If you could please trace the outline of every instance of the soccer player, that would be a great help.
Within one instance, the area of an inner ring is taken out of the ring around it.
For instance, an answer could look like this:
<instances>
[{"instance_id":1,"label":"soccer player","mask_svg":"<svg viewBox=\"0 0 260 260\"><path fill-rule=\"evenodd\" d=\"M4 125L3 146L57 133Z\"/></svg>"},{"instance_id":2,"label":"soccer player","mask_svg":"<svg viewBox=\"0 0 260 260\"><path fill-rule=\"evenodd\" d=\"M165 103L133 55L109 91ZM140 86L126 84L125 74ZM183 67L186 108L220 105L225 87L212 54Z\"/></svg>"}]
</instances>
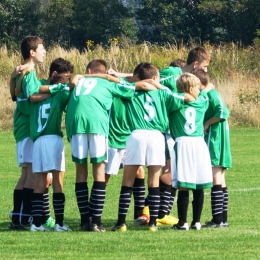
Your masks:
<instances>
[{"instance_id":1,"label":"soccer player","mask_svg":"<svg viewBox=\"0 0 260 260\"><path fill-rule=\"evenodd\" d=\"M41 84L36 77L34 69L32 72L25 76L23 87L24 87L23 92L17 97L16 108L14 114L14 135L16 142L16 150L18 166L22 168L22 172L20 180L18 182L14 191L14 206L12 218L12 221L9 227L11 229L25 229L30 225L29 220L31 216L31 197L33 190L34 178L32 172L32 155L33 143L30 137L30 127L29 120L30 108L29 95L37 91ZM33 68L44 60L46 52L43 45L42 39L36 36L29 36L22 40L21 45L21 51L24 61L23 65L25 65ZM21 221L19 220L20 214L21 204L23 205L22 212ZM10 89L11 95L14 91ZM14 81L13 77L11 81Z\"/></svg>"},{"instance_id":2,"label":"soccer player","mask_svg":"<svg viewBox=\"0 0 260 260\"><path fill-rule=\"evenodd\" d=\"M169 88L174 92L178 92L176 85L176 80L182 73L189 72L195 68L201 68L207 70L210 60L210 55L205 48L201 47L196 47L190 51L188 55L186 64L183 64L183 66L176 66L175 62L183 62L182 60L178 60L171 62L170 66L160 71L160 83ZM170 215L171 210L176 196L176 188L171 185L172 181L171 172L171 163L170 156L171 152L167 152L166 157L166 164L162 170L162 174L160 177L160 187L161 197L163 197L165 202L161 205L161 209L159 213L158 225L172 225L176 223L176 218ZM174 142L175 137L170 135L169 130L165 135L168 150L171 151L173 150ZM167 200L169 201L168 206L167 205Z\"/></svg>"},{"instance_id":3,"label":"soccer player","mask_svg":"<svg viewBox=\"0 0 260 260\"><path fill-rule=\"evenodd\" d=\"M136 174L136 171L140 165L146 165L148 168L148 190L149 192L148 199L150 215L150 220L148 226L148 230L157 232L156 219L157 221L160 202L159 185L159 176L161 168L165 163L165 144L163 135L168 127L168 113L181 108L184 103L184 96L172 93L167 87L161 90L145 92L139 90L131 101L125 101L129 125L132 133L127 140L126 149L126 155L124 167L124 173L119 201L118 214L118 221L112 229L112 231L127 231L125 220L131 199L132 188ZM140 68L139 75L140 80L150 78L159 81L159 72L157 68L150 63L146 63Z\"/></svg>"},{"instance_id":4,"label":"soccer player","mask_svg":"<svg viewBox=\"0 0 260 260\"><path fill-rule=\"evenodd\" d=\"M189 201L189 190L191 189L193 193L193 200L192 204L193 212L193 219L191 223L191 228L199 230L201 229L200 219L204 200L204 194L203 189L212 187L212 179L210 157L204 138L204 134L203 121L205 113L208 107L208 99L205 91L200 91L201 84L199 79L191 73L183 73L177 80L178 91L181 92L188 93L193 96L194 100L195 101L186 103L183 108L178 111L172 113L169 118L171 135L175 137L174 151L171 158L172 162L172 183L173 187L177 187L179 191L177 205L179 222L172 227L173 229L182 230L190 230L187 221L187 213ZM209 87L205 90L209 91Z\"/></svg>"},{"instance_id":5,"label":"soccer player","mask_svg":"<svg viewBox=\"0 0 260 260\"><path fill-rule=\"evenodd\" d=\"M67 135L70 140L72 155L72 159L75 163L76 167L76 180L75 189L79 211L81 216L81 229L85 231L104 232L105 230L101 223L101 219L105 198L105 161L107 157L107 141L109 122L108 110L111 108L113 97L132 98L136 87L125 82L117 84L101 78L88 77L80 80L72 92L71 97L68 103L66 118L66 127ZM99 73L106 74L106 62L101 59L96 59L87 64L86 71L87 74ZM94 181L91 193L90 203L88 201L88 186L86 182L88 174L87 161L88 150L90 153L90 160L93 166L93 173ZM89 206L91 207L92 219L92 223L89 223Z\"/></svg>"},{"instance_id":6,"label":"soccer player","mask_svg":"<svg viewBox=\"0 0 260 260\"><path fill-rule=\"evenodd\" d=\"M213 179L213 186L211 192L211 200L212 220L207 222L201 227L210 227L214 228L219 227L227 227L228 225L227 219L228 203L228 192L225 177L225 169L232 168L232 158L230 148L229 126L228 123L229 111L222 99L220 94L214 88L208 92L208 97L210 101L209 106L205 114L204 123L205 140L209 149L211 160ZM191 72L198 77L205 88L209 83L209 78L207 73L199 68Z\"/></svg>"},{"instance_id":7,"label":"soccer player","mask_svg":"<svg viewBox=\"0 0 260 260\"><path fill-rule=\"evenodd\" d=\"M13 210L10 215L13 223L16 223L16 225L10 225L10 228L19 229L23 227L17 224L20 222L21 216L20 212L22 207L22 197L21 195L23 191L23 187L25 183L27 174L24 166L22 169L22 174L18 181L14 190L13 198L14 206ZM50 82L51 76L55 75L58 73L64 75L68 77L73 71L73 67L69 61L61 58L56 58L51 64L49 70L49 78L47 81L43 79L40 80L40 84L46 84ZM10 85L10 92L14 100L16 100L15 93L18 97L22 90L22 84L15 84L15 78L23 71L23 75L31 73L34 68L33 66L27 67L31 64L25 63L25 65L19 65L13 73L11 78ZM50 173L48 175L48 180L44 194L44 202L43 223L48 227L53 228L55 224L55 220L50 216L49 197L48 188L51 183ZM43 86L37 91L42 92L50 92L48 85L43 90ZM26 75L24 82L28 83L27 77ZM26 67L26 73L24 70ZM46 96L43 98L47 98Z\"/></svg>"}]
</instances>

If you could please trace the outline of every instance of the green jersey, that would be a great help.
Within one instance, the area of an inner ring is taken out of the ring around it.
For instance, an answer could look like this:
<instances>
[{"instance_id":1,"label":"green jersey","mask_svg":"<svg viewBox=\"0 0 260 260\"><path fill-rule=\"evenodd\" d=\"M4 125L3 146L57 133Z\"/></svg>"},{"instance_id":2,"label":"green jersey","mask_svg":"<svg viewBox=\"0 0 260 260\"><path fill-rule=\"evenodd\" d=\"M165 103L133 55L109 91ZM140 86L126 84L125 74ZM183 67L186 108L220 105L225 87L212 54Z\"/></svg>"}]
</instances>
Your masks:
<instances>
[{"instance_id":1,"label":"green jersey","mask_svg":"<svg viewBox=\"0 0 260 260\"><path fill-rule=\"evenodd\" d=\"M204 116L209 104L209 103L206 91L201 91L198 97L195 101L185 103L184 107L178 111L174 112L169 115L169 121L170 131L173 138L177 138L183 136L200 136L204 137L204 128L203 124Z\"/></svg>"},{"instance_id":2,"label":"green jersey","mask_svg":"<svg viewBox=\"0 0 260 260\"><path fill-rule=\"evenodd\" d=\"M184 95L171 92L167 87L163 87L163 89L148 92L144 91L140 91L136 92L134 98L130 101L125 102L130 130L133 131L138 129L149 130L158 130L162 132L162 133L166 133L168 128L168 114L173 112L182 108L184 104Z\"/></svg>"},{"instance_id":3,"label":"green jersey","mask_svg":"<svg viewBox=\"0 0 260 260\"><path fill-rule=\"evenodd\" d=\"M225 168L229 168L232 167L232 158L230 148L230 143L229 126L227 120L229 116L229 111L222 99L220 95L216 90L212 89L212 90L208 92L209 101L209 106L206 112L204 122L205 122L211 118L214 117L222 119L220 122L210 125L207 131L209 133L205 136L205 140L208 146L211 158L211 162L213 166L221 166Z\"/></svg>"},{"instance_id":4,"label":"green jersey","mask_svg":"<svg viewBox=\"0 0 260 260\"><path fill-rule=\"evenodd\" d=\"M176 84L176 80L178 77L178 76L182 74L182 71L180 67L174 67L170 66L166 68L165 68L160 71L160 83L165 86L169 88L170 90L174 92L178 92Z\"/></svg>"},{"instance_id":5,"label":"green jersey","mask_svg":"<svg viewBox=\"0 0 260 260\"><path fill-rule=\"evenodd\" d=\"M63 112L69 99L69 87L64 87L63 90L43 101L35 103L32 103L32 108L30 118L30 138L34 141L39 137L45 135L53 135L64 136L61 130L61 126L62 116Z\"/></svg>"},{"instance_id":6,"label":"green jersey","mask_svg":"<svg viewBox=\"0 0 260 260\"><path fill-rule=\"evenodd\" d=\"M109 130L109 111L112 105L113 97L120 97L129 99L133 97L135 89L135 85L125 82L121 82L118 84L108 81L108 80L96 77L86 77L88 78L81 79L73 90L70 99L68 103L66 117L66 128L68 139L73 135L80 133L87 133L98 134L103 135L107 137Z\"/></svg>"}]
</instances>

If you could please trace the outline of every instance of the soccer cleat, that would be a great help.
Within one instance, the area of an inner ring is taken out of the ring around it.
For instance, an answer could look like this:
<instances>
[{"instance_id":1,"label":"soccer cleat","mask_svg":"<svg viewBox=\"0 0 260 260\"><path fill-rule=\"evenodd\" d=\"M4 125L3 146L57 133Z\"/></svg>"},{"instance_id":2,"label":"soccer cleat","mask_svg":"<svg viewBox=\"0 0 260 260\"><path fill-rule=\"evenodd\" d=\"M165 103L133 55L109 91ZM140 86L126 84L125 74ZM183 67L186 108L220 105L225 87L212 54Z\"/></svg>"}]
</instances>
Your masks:
<instances>
[{"instance_id":1,"label":"soccer cleat","mask_svg":"<svg viewBox=\"0 0 260 260\"><path fill-rule=\"evenodd\" d=\"M142 215L146 215L149 219L150 217L150 215L149 206L146 206L143 208Z\"/></svg>"},{"instance_id":2,"label":"soccer cleat","mask_svg":"<svg viewBox=\"0 0 260 260\"><path fill-rule=\"evenodd\" d=\"M28 231L30 227L30 225L26 225L26 226L20 224L16 225L11 222L8 227L9 229L15 231L15 230L22 231Z\"/></svg>"},{"instance_id":3,"label":"soccer cleat","mask_svg":"<svg viewBox=\"0 0 260 260\"><path fill-rule=\"evenodd\" d=\"M117 225L117 223L111 230L111 231L122 232L126 232L127 230L126 224L122 223L124 224Z\"/></svg>"},{"instance_id":4,"label":"soccer cleat","mask_svg":"<svg viewBox=\"0 0 260 260\"><path fill-rule=\"evenodd\" d=\"M135 219L134 220L134 225L136 226L140 226L147 225L149 222L150 218L146 215L142 214L142 215Z\"/></svg>"},{"instance_id":5,"label":"soccer cleat","mask_svg":"<svg viewBox=\"0 0 260 260\"><path fill-rule=\"evenodd\" d=\"M68 226L63 224L63 226L58 225L60 224L55 224L54 229L55 232L61 232L68 231L72 231Z\"/></svg>"},{"instance_id":6,"label":"soccer cleat","mask_svg":"<svg viewBox=\"0 0 260 260\"><path fill-rule=\"evenodd\" d=\"M173 225L178 223L178 219L173 216L169 215L165 215L163 218L159 219L157 219L157 224L158 226L163 225Z\"/></svg>"},{"instance_id":7,"label":"soccer cleat","mask_svg":"<svg viewBox=\"0 0 260 260\"><path fill-rule=\"evenodd\" d=\"M152 224L150 226L149 224L147 228L148 230L149 231L155 232L158 231L158 227L156 225Z\"/></svg>"},{"instance_id":8,"label":"soccer cleat","mask_svg":"<svg viewBox=\"0 0 260 260\"><path fill-rule=\"evenodd\" d=\"M229 227L228 222L223 222L219 225L222 225L222 227L228 227L228 225Z\"/></svg>"},{"instance_id":9,"label":"soccer cleat","mask_svg":"<svg viewBox=\"0 0 260 260\"><path fill-rule=\"evenodd\" d=\"M81 231L90 231L90 225L87 223L83 223L85 224L81 224L80 227L81 227Z\"/></svg>"},{"instance_id":10,"label":"soccer cleat","mask_svg":"<svg viewBox=\"0 0 260 260\"><path fill-rule=\"evenodd\" d=\"M206 222L205 225L202 226L202 228L220 228L224 227L222 222L219 224L218 224L211 220L211 221Z\"/></svg>"},{"instance_id":11,"label":"soccer cleat","mask_svg":"<svg viewBox=\"0 0 260 260\"><path fill-rule=\"evenodd\" d=\"M103 228L102 224L99 226L96 224L91 223L90 226L90 231L95 232L105 232L106 231L104 227Z\"/></svg>"},{"instance_id":12,"label":"soccer cleat","mask_svg":"<svg viewBox=\"0 0 260 260\"><path fill-rule=\"evenodd\" d=\"M45 224L44 225L45 227L53 229L55 225L55 219L54 219L50 216L47 220Z\"/></svg>"},{"instance_id":13,"label":"soccer cleat","mask_svg":"<svg viewBox=\"0 0 260 260\"><path fill-rule=\"evenodd\" d=\"M201 228L201 223L200 222L196 222L196 223L192 225L191 223L190 229L200 230Z\"/></svg>"},{"instance_id":14,"label":"soccer cleat","mask_svg":"<svg viewBox=\"0 0 260 260\"><path fill-rule=\"evenodd\" d=\"M189 230L189 228L188 223L184 223L184 224L185 225L181 226L178 224L173 225L172 229L175 230Z\"/></svg>"},{"instance_id":15,"label":"soccer cleat","mask_svg":"<svg viewBox=\"0 0 260 260\"><path fill-rule=\"evenodd\" d=\"M32 224L30 230L32 232L46 232L51 231L51 229L43 226L44 225L42 225L38 227L36 225Z\"/></svg>"}]
</instances>

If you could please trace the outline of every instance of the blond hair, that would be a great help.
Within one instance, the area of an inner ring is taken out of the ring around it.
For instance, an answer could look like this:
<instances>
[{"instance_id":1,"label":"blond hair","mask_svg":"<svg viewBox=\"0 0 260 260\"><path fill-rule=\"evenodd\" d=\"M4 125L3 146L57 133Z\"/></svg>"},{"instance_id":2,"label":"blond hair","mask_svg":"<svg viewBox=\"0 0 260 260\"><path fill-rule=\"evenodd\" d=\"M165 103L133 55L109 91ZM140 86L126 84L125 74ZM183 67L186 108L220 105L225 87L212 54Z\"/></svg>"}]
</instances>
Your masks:
<instances>
[{"instance_id":1,"label":"blond hair","mask_svg":"<svg viewBox=\"0 0 260 260\"><path fill-rule=\"evenodd\" d=\"M190 73L184 73L178 77L176 82L177 84L178 93L179 92L188 92L190 88L194 87L201 84L199 78L194 75Z\"/></svg>"}]
</instances>

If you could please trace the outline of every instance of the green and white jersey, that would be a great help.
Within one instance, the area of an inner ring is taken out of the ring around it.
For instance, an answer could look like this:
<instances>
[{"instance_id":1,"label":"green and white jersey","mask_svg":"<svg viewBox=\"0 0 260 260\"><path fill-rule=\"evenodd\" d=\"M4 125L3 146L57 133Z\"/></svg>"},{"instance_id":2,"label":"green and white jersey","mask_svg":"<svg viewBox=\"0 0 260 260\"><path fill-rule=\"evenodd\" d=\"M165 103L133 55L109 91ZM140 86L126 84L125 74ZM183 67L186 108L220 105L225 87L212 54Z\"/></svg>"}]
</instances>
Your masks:
<instances>
[{"instance_id":1,"label":"green and white jersey","mask_svg":"<svg viewBox=\"0 0 260 260\"><path fill-rule=\"evenodd\" d=\"M163 87L163 89L148 92L144 91L140 91L136 92L134 98L129 101L124 101L126 107L127 117L129 125L131 132L138 129L149 130L158 130L163 133L166 133L168 128L168 114L173 112L182 108L184 104L184 94L179 94L171 92L167 87Z\"/></svg>"},{"instance_id":2,"label":"green and white jersey","mask_svg":"<svg viewBox=\"0 0 260 260\"><path fill-rule=\"evenodd\" d=\"M130 99L133 97L135 90L135 85L131 83L121 82L118 84L108 81L108 80L96 77L87 77L80 80L76 86L72 91L70 99L68 103L66 117L66 128L68 139L73 135L80 133L86 133L99 134L108 137L109 127L109 111L112 105L113 97L120 97Z\"/></svg>"},{"instance_id":3,"label":"green and white jersey","mask_svg":"<svg viewBox=\"0 0 260 260\"><path fill-rule=\"evenodd\" d=\"M23 114L20 110L16 108L14 112L13 121L13 126L14 124L13 131L14 137L17 143L21 141L30 136L29 117L28 115Z\"/></svg>"},{"instance_id":4,"label":"green and white jersey","mask_svg":"<svg viewBox=\"0 0 260 260\"><path fill-rule=\"evenodd\" d=\"M222 99L220 95L216 90L212 89L212 90L208 92L209 102L209 106L206 112L204 122L208 120L213 117L221 118L223 120L219 122L211 125L207 131L209 133L205 136L205 140L209 149L210 154L211 158L211 162L213 166L221 166L225 168L229 168L232 167L232 158L230 148L230 138L228 121L227 120L229 116L229 111Z\"/></svg>"},{"instance_id":5,"label":"green and white jersey","mask_svg":"<svg viewBox=\"0 0 260 260\"><path fill-rule=\"evenodd\" d=\"M35 94L33 93L38 93L39 89L42 84L42 82L37 79L35 71L34 70L29 73L30 74L25 75L22 81L22 91L17 99L17 109L18 109L23 113L26 115L30 115L31 108L31 104L29 99L30 95ZM16 84L18 83L19 77L19 75L16 79Z\"/></svg>"},{"instance_id":6,"label":"green and white jersey","mask_svg":"<svg viewBox=\"0 0 260 260\"><path fill-rule=\"evenodd\" d=\"M30 118L30 138L34 141L39 137L45 135L54 135L63 136L61 128L62 115L67 103L69 99L70 92L68 87L64 87L63 90L43 101L35 103L32 103L32 108Z\"/></svg>"},{"instance_id":7,"label":"green and white jersey","mask_svg":"<svg viewBox=\"0 0 260 260\"><path fill-rule=\"evenodd\" d=\"M201 91L198 97L195 101L191 102L186 102L183 108L178 111L174 112L169 115L169 121L170 131L173 138L177 138L183 136L199 136L204 137L204 125L203 127L204 116L209 104L209 100L205 91Z\"/></svg>"},{"instance_id":8,"label":"green and white jersey","mask_svg":"<svg viewBox=\"0 0 260 260\"><path fill-rule=\"evenodd\" d=\"M160 71L160 83L165 86L167 87L172 91L177 93L178 92L176 84L176 81L180 74L181 76L182 72L182 71L180 67L174 67L170 66L166 68L165 68Z\"/></svg>"}]
</instances>

